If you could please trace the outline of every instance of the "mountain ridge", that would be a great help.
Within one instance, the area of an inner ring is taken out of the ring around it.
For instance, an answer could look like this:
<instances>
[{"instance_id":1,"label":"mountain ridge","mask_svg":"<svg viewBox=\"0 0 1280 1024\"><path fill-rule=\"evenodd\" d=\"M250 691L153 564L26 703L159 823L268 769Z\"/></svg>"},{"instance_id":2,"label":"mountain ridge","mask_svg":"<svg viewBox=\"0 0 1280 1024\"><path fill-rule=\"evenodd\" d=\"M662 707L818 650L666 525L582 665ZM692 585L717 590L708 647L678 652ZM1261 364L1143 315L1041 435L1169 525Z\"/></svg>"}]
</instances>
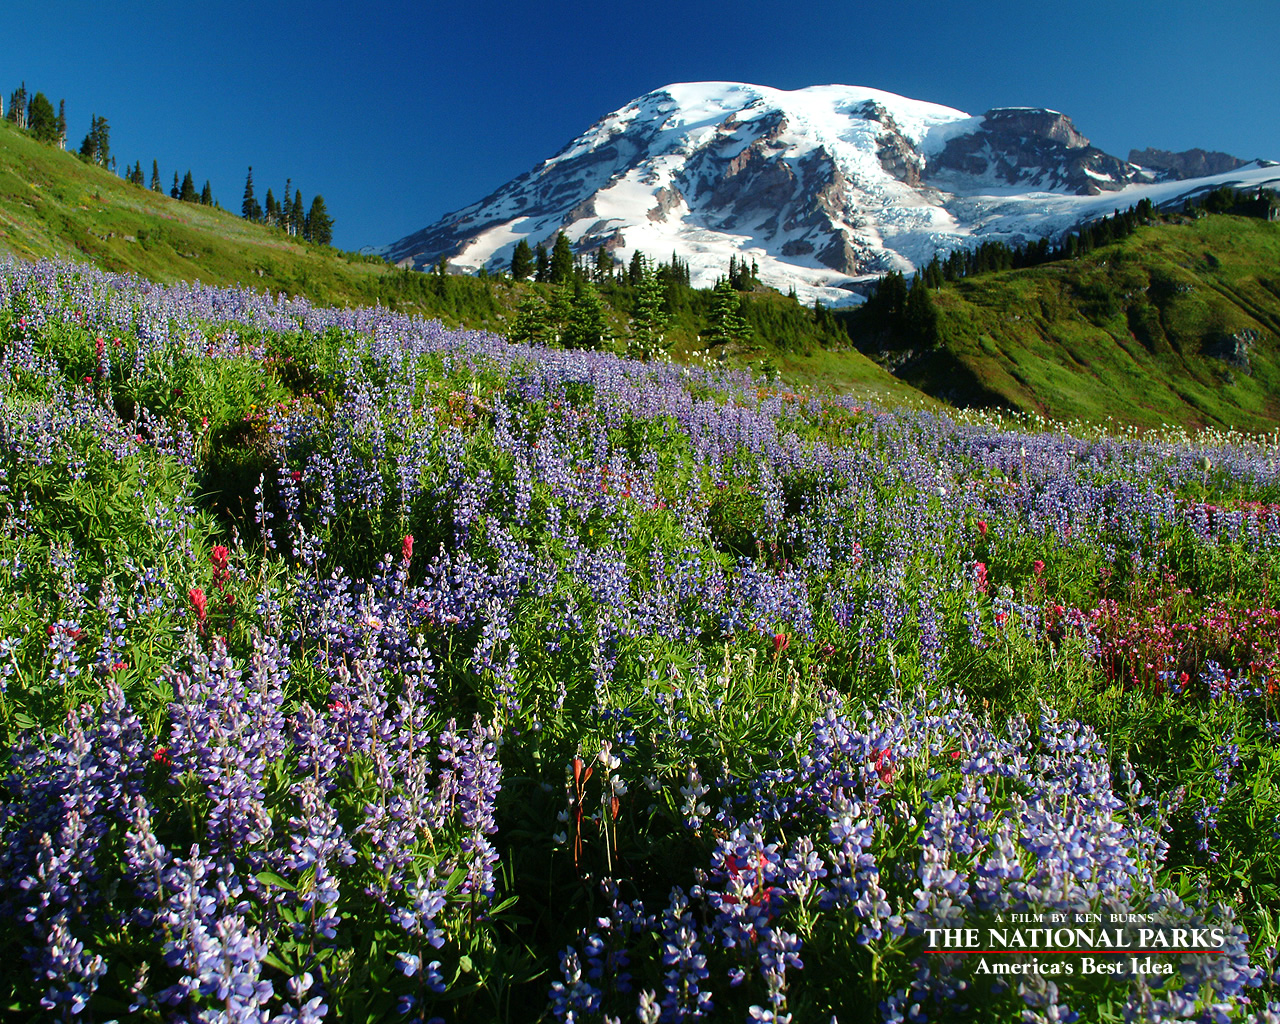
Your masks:
<instances>
[{"instance_id":1,"label":"mountain ridge","mask_svg":"<svg viewBox=\"0 0 1280 1024\"><path fill-rule=\"evenodd\" d=\"M870 280L890 270L911 271L933 257L985 241L1023 242L1053 235L1146 197L1164 207L1221 184L1248 188L1280 184L1277 169L1243 162L1211 178L1182 180L1171 166L1147 167L1102 152L1062 112L1030 107L997 107L978 115L865 87L830 85L787 91L737 82L675 83L647 93L605 116L540 164L477 201L377 251L394 263L419 269L445 259L461 270L502 269L518 240L549 245L563 229L580 254L604 248L625 262L637 250L661 259L671 252L690 264L695 285L709 286L734 256L759 263L761 280L784 291L794 286L803 301L839 305L853 303Z\"/></svg>"}]
</instances>

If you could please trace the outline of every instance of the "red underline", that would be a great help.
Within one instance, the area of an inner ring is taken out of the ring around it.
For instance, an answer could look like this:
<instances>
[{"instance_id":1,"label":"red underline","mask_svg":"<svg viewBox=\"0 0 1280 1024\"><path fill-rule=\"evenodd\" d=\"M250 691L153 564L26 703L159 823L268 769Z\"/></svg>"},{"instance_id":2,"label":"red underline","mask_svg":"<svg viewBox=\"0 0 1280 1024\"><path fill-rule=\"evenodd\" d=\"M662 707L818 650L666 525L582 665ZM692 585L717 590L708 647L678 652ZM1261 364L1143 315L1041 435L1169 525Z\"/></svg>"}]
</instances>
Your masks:
<instances>
[{"instance_id":1,"label":"red underline","mask_svg":"<svg viewBox=\"0 0 1280 1024\"><path fill-rule=\"evenodd\" d=\"M1201 954L1224 953L1224 949L1120 949L1067 949L1063 948L1037 949L1006 948L1004 949L978 950L962 949L933 949L925 950L925 954L998 954L1052 953L1086 955L1107 955L1118 956L1144 954Z\"/></svg>"}]
</instances>

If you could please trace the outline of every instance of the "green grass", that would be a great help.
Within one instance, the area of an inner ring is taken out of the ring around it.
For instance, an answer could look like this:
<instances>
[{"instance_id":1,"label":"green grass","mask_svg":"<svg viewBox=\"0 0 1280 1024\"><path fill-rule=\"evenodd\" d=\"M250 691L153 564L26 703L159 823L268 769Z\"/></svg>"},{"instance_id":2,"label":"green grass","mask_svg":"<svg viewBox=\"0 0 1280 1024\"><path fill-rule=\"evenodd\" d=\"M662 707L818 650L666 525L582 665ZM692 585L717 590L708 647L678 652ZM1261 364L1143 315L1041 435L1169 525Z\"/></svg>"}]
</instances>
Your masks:
<instances>
[{"instance_id":1,"label":"green grass","mask_svg":"<svg viewBox=\"0 0 1280 1024\"><path fill-rule=\"evenodd\" d=\"M0 249L22 258L63 257L86 260L106 270L136 273L158 282L195 281L224 286L243 285L258 291L299 295L327 305L371 305L378 302L391 308L438 317L453 326L500 329L508 302L485 281L451 277L444 283L430 275L412 274L392 268L381 259L315 245L221 209L183 202L127 182L104 169L40 143L8 122L0 122Z\"/></svg>"},{"instance_id":2,"label":"green grass","mask_svg":"<svg viewBox=\"0 0 1280 1024\"><path fill-rule=\"evenodd\" d=\"M977 394L959 395L1063 420L1114 421L1145 427L1174 422L1189 427L1232 427L1248 431L1268 431L1280 421L1280 225L1242 217L1214 216L1141 228L1130 238L1075 260L985 275L944 287L936 296L943 360L950 373L971 375ZM1247 369L1213 355L1233 334L1252 338ZM903 374L906 381L935 394L940 383L916 367Z\"/></svg>"}]
</instances>

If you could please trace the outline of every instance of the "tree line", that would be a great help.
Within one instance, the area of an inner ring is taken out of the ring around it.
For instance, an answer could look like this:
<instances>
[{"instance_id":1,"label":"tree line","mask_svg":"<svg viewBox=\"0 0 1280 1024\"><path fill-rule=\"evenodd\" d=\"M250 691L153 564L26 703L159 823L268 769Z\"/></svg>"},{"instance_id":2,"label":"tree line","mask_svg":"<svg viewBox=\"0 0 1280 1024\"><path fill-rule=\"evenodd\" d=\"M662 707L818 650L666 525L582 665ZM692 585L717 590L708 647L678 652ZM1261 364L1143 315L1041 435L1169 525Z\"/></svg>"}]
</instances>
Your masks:
<instances>
[{"instance_id":1,"label":"tree line","mask_svg":"<svg viewBox=\"0 0 1280 1024\"><path fill-rule=\"evenodd\" d=\"M1016 247L998 241L986 242L974 248L954 251L944 259L937 255L909 279L901 272L894 271L882 276L862 307L852 315L872 330L887 331L901 344L931 347L939 341L938 319L931 293L943 284L988 273L1032 267L1058 261L1073 259L1129 237L1140 227L1168 218L1160 213L1150 199L1144 199L1124 211L1117 209L1113 215L1084 224L1065 234L1056 246L1044 238ZM1186 200L1181 215L1195 217L1222 213L1276 220L1280 205L1275 191L1262 189L1241 191L1224 185Z\"/></svg>"},{"instance_id":2,"label":"tree line","mask_svg":"<svg viewBox=\"0 0 1280 1024\"><path fill-rule=\"evenodd\" d=\"M279 228L292 236L300 237L315 244L329 246L332 241L333 220L328 213L323 197L318 194L314 197L308 210L303 201L301 191L293 188L292 179L286 179L282 200L277 200L271 188L266 191L265 206L256 199L252 165L248 169L240 214L248 220Z\"/></svg>"},{"instance_id":3,"label":"tree line","mask_svg":"<svg viewBox=\"0 0 1280 1024\"><path fill-rule=\"evenodd\" d=\"M320 245L331 245L333 224L322 196L316 195L308 209L303 203L301 194L293 189L291 179L286 181L283 201L278 201L268 188L264 207L255 199L250 166L242 209L244 218L275 227ZM25 81L9 95L7 106L0 100L0 115L44 143L66 150L67 128L65 100L60 100L56 113L50 100L41 92L29 94ZM111 153L110 126L106 118L93 113L90 127L77 152L82 159L113 172L117 169L116 157ZM198 191L192 171L188 169L182 178L176 169L168 195L175 200L219 208L208 179ZM164 189L157 160L153 159L149 187L140 160L125 170L124 179L130 183L163 195Z\"/></svg>"}]
</instances>

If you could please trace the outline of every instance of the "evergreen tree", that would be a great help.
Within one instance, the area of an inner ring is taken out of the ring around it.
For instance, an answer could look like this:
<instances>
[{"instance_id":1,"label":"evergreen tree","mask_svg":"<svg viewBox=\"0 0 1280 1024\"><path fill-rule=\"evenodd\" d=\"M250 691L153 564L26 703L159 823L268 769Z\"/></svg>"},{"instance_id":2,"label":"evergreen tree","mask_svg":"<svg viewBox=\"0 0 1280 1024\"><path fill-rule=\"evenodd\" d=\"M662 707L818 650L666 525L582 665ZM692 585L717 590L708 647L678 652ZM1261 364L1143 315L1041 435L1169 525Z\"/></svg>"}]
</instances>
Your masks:
<instances>
[{"instance_id":1,"label":"evergreen tree","mask_svg":"<svg viewBox=\"0 0 1280 1024\"><path fill-rule=\"evenodd\" d=\"M309 240L319 245L326 246L331 245L333 221L328 214L322 195L317 194L313 200L307 218L307 232Z\"/></svg>"},{"instance_id":2,"label":"evergreen tree","mask_svg":"<svg viewBox=\"0 0 1280 1024\"><path fill-rule=\"evenodd\" d=\"M157 161L153 159L153 166L150 184L151 191L162 192L161 181Z\"/></svg>"},{"instance_id":3,"label":"evergreen tree","mask_svg":"<svg viewBox=\"0 0 1280 1024\"><path fill-rule=\"evenodd\" d=\"M198 201L198 194L195 187L192 173L189 169L185 175L180 186L179 197L182 201L194 203Z\"/></svg>"},{"instance_id":4,"label":"evergreen tree","mask_svg":"<svg viewBox=\"0 0 1280 1024\"><path fill-rule=\"evenodd\" d=\"M535 282L544 283L548 281L550 273L550 259L544 244L540 242L536 247L535 252Z\"/></svg>"},{"instance_id":5,"label":"evergreen tree","mask_svg":"<svg viewBox=\"0 0 1280 1024\"><path fill-rule=\"evenodd\" d=\"M11 94L9 105L8 119L20 128L26 128L27 102L27 95L24 81L21 86Z\"/></svg>"},{"instance_id":6,"label":"evergreen tree","mask_svg":"<svg viewBox=\"0 0 1280 1024\"><path fill-rule=\"evenodd\" d=\"M911 341L919 345L932 346L937 342L937 314L927 284L918 274L907 295L904 312L904 324Z\"/></svg>"},{"instance_id":7,"label":"evergreen tree","mask_svg":"<svg viewBox=\"0 0 1280 1024\"><path fill-rule=\"evenodd\" d=\"M52 104L42 92L37 92L29 102L27 120L29 129L38 140L47 144L56 144L59 138L58 121Z\"/></svg>"},{"instance_id":8,"label":"evergreen tree","mask_svg":"<svg viewBox=\"0 0 1280 1024\"><path fill-rule=\"evenodd\" d=\"M534 270L534 258L533 253L526 239L522 238L516 245L513 252L511 263L511 277L517 281L525 281Z\"/></svg>"},{"instance_id":9,"label":"evergreen tree","mask_svg":"<svg viewBox=\"0 0 1280 1024\"><path fill-rule=\"evenodd\" d=\"M170 193L170 198L178 199L181 194L181 186L178 172L175 170L173 178L173 182L171 186Z\"/></svg>"},{"instance_id":10,"label":"evergreen tree","mask_svg":"<svg viewBox=\"0 0 1280 1024\"><path fill-rule=\"evenodd\" d=\"M264 211L264 222L270 225L276 224L279 218L280 212L272 191L269 187L265 198Z\"/></svg>"},{"instance_id":11,"label":"evergreen tree","mask_svg":"<svg viewBox=\"0 0 1280 1024\"><path fill-rule=\"evenodd\" d=\"M214 201L210 183L207 179L203 187L200 198L200 204L207 206L214 206ZM141 183L141 176L138 181ZM139 170L139 176L142 174Z\"/></svg>"},{"instance_id":12,"label":"evergreen tree","mask_svg":"<svg viewBox=\"0 0 1280 1024\"><path fill-rule=\"evenodd\" d=\"M740 313L741 298L726 277L718 281L713 291L708 340L710 345L744 342L750 335L752 329Z\"/></svg>"},{"instance_id":13,"label":"evergreen tree","mask_svg":"<svg viewBox=\"0 0 1280 1024\"><path fill-rule=\"evenodd\" d=\"M91 117L91 129L82 142L79 153L91 162L103 167L110 167L109 126L105 118L99 118L96 114Z\"/></svg>"},{"instance_id":14,"label":"evergreen tree","mask_svg":"<svg viewBox=\"0 0 1280 1024\"><path fill-rule=\"evenodd\" d=\"M248 170L242 203L242 217L247 220L258 221L262 219L262 209L254 194L252 169L251 165Z\"/></svg>"},{"instance_id":15,"label":"evergreen tree","mask_svg":"<svg viewBox=\"0 0 1280 1024\"><path fill-rule=\"evenodd\" d=\"M304 236L306 225L306 218L301 191L295 191L289 215L289 233L296 237Z\"/></svg>"},{"instance_id":16,"label":"evergreen tree","mask_svg":"<svg viewBox=\"0 0 1280 1024\"><path fill-rule=\"evenodd\" d=\"M610 337L609 325L598 292L590 282L582 281L576 289L564 337L566 347L597 349L604 348Z\"/></svg>"},{"instance_id":17,"label":"evergreen tree","mask_svg":"<svg viewBox=\"0 0 1280 1024\"><path fill-rule=\"evenodd\" d=\"M631 320L631 340L628 354L634 357L646 359L650 358L662 344L669 320L665 307L665 290L655 271L647 265L647 261L641 256L639 262L640 279L636 287L636 304Z\"/></svg>"},{"instance_id":18,"label":"evergreen tree","mask_svg":"<svg viewBox=\"0 0 1280 1024\"><path fill-rule=\"evenodd\" d=\"M559 232L551 254L549 275L548 280L553 284L562 284L571 280L574 275L574 260L572 248L565 232Z\"/></svg>"},{"instance_id":19,"label":"evergreen tree","mask_svg":"<svg viewBox=\"0 0 1280 1024\"><path fill-rule=\"evenodd\" d=\"M638 287L642 282L647 261L642 252L637 249L633 253L629 263L627 275L630 283L633 287Z\"/></svg>"},{"instance_id":20,"label":"evergreen tree","mask_svg":"<svg viewBox=\"0 0 1280 1024\"><path fill-rule=\"evenodd\" d=\"M548 306L537 293L531 291L522 301L517 312L517 317L510 335L512 341L527 344L544 344L549 341L553 333L549 318Z\"/></svg>"},{"instance_id":21,"label":"evergreen tree","mask_svg":"<svg viewBox=\"0 0 1280 1024\"><path fill-rule=\"evenodd\" d=\"M571 287L566 284L553 289L548 309L548 321L553 333L553 342L560 343L565 337L571 317L574 297Z\"/></svg>"},{"instance_id":22,"label":"evergreen tree","mask_svg":"<svg viewBox=\"0 0 1280 1024\"><path fill-rule=\"evenodd\" d=\"M65 151L67 126L65 110L65 99L61 99L59 103L59 108L57 118L57 128L58 134L57 145Z\"/></svg>"},{"instance_id":23,"label":"evergreen tree","mask_svg":"<svg viewBox=\"0 0 1280 1024\"><path fill-rule=\"evenodd\" d=\"M605 245L600 245L596 251L594 271L594 276L597 283L602 284L608 281L613 275L615 261L612 254Z\"/></svg>"}]
</instances>

